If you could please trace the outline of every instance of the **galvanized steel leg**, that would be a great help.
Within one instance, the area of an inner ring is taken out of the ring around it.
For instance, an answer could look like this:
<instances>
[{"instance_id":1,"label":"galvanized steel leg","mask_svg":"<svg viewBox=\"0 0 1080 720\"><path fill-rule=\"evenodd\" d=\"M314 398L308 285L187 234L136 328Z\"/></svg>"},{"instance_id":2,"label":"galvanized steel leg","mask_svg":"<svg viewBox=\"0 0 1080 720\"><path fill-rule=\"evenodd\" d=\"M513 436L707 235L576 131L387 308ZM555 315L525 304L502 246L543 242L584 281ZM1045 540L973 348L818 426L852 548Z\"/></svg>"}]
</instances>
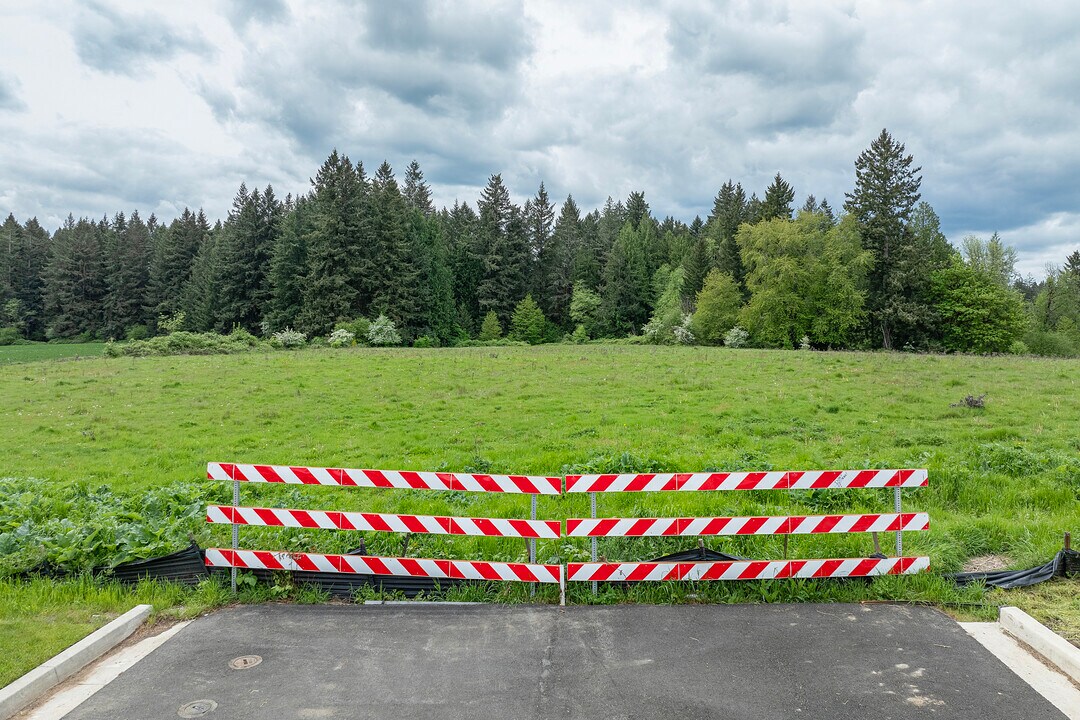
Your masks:
<instances>
[{"instance_id":1,"label":"galvanized steel leg","mask_svg":"<svg viewBox=\"0 0 1080 720\"><path fill-rule=\"evenodd\" d=\"M529 559L530 563L536 563L536 557L537 547L535 538L531 538L529 541ZM534 522L537 518L537 510L538 500L535 494L531 496L531 518ZM536 592L536 588L535 584L530 584L530 596L535 596Z\"/></svg>"},{"instance_id":2,"label":"galvanized steel leg","mask_svg":"<svg viewBox=\"0 0 1080 720\"><path fill-rule=\"evenodd\" d=\"M897 514L901 513L901 487L894 487L894 507ZM900 558L903 554L902 533L901 530L896 530L896 556Z\"/></svg>"},{"instance_id":3,"label":"galvanized steel leg","mask_svg":"<svg viewBox=\"0 0 1080 720\"><path fill-rule=\"evenodd\" d=\"M595 563L598 558L598 541L596 537L591 537L591 560ZM597 504L596 493L590 493L591 513L590 517L596 520L597 512ZM594 596L597 594L597 581L593 580L591 584L591 591Z\"/></svg>"},{"instance_id":4,"label":"galvanized steel leg","mask_svg":"<svg viewBox=\"0 0 1080 720\"><path fill-rule=\"evenodd\" d=\"M234 479L233 494L233 500L234 514L232 526L232 548L234 552L234 557L239 548L239 526L235 521L236 518L235 509L240 504L240 482ZM231 569L231 589L234 594L237 592L237 569L234 565Z\"/></svg>"}]
</instances>

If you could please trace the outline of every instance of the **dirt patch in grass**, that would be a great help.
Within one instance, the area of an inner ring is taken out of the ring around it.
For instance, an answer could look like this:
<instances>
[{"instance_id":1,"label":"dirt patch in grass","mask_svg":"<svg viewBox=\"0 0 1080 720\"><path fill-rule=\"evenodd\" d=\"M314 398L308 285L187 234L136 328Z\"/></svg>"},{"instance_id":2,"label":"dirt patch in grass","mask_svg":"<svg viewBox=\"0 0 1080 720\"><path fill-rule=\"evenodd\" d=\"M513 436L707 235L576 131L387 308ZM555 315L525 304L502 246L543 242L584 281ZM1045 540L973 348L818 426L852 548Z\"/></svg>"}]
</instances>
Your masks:
<instances>
[{"instance_id":1,"label":"dirt patch in grass","mask_svg":"<svg viewBox=\"0 0 1080 720\"><path fill-rule=\"evenodd\" d=\"M990 554L971 557L963 566L962 572L989 572L1007 569L1011 563L1010 559L1007 555Z\"/></svg>"}]
</instances>

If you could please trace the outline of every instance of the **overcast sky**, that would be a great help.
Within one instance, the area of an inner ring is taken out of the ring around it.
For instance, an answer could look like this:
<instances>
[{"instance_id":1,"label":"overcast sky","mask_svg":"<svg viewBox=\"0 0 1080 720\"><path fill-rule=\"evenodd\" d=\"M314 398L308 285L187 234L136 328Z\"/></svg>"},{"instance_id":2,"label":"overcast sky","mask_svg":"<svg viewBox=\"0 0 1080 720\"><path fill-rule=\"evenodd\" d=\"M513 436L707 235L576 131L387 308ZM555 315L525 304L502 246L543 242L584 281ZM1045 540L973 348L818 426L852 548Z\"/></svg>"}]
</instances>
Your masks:
<instances>
[{"instance_id":1,"label":"overcast sky","mask_svg":"<svg viewBox=\"0 0 1080 720\"><path fill-rule=\"evenodd\" d=\"M656 217L706 217L719 186L730 177L760 195L777 170L795 186L799 205L809 192L839 208L853 183L855 158L885 126L923 166L923 196L938 211L949 239L999 232L1020 250L1020 271L1036 273L1080 246L1080 3L1060 2L626 2L424 3L257 0L160 2L124 1L3 0L0 6L0 211L56 227L67 214L96 216L135 209L169 220L186 206L204 207L211 218L224 217L240 182L274 186L278 194L305 192L320 163L334 146L372 170L385 158L402 174L409 159L419 160L439 205L474 201L489 175L500 171L518 202L534 194L541 179L559 203L570 192L586 210L643 189Z\"/></svg>"}]
</instances>

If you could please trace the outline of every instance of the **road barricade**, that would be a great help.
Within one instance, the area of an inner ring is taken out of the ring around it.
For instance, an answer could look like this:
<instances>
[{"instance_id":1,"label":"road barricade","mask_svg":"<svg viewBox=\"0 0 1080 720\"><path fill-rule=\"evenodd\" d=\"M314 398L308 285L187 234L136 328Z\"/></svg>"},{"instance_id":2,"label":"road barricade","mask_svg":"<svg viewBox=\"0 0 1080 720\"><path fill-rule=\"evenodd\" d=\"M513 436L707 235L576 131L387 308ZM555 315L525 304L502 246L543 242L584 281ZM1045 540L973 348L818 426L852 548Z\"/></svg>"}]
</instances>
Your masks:
<instances>
[{"instance_id":1,"label":"road barricade","mask_svg":"<svg viewBox=\"0 0 1080 720\"><path fill-rule=\"evenodd\" d=\"M536 539L557 539L561 534L561 522L536 520L536 496L561 494L562 478L552 477L431 472L413 472L311 467L256 465L210 462L207 468L208 479L233 481L233 505L209 505L206 522L232 525L232 549L209 548L204 557L207 566L232 569L234 590L237 569L253 569L420 577L451 580L480 580L562 584L562 565L536 564ZM276 483L367 488L383 488L524 494L532 497L532 519L483 518L251 507L240 506L241 483ZM343 555L241 549L238 542L240 526L254 526L474 536L525 538L529 544L529 563L472 560Z\"/></svg>"},{"instance_id":2,"label":"road barricade","mask_svg":"<svg viewBox=\"0 0 1080 720\"><path fill-rule=\"evenodd\" d=\"M929 529L929 516L925 513L902 513L900 488L926 487L929 478L925 469L883 470L612 474L566 476L566 493L589 493L592 497L590 518L571 518L566 521L566 537L592 538L592 562L567 563L566 581L592 581L594 590L599 581L724 580L858 577L892 574L913 574L929 568L928 556L903 557L901 532ZM830 490L834 489L894 488L894 513L736 517L596 518L596 497L597 493L764 490ZM896 557L844 558L781 560L731 560L696 562L597 562L597 538L603 537L789 535L872 532L876 534L882 532L896 532Z\"/></svg>"}]
</instances>

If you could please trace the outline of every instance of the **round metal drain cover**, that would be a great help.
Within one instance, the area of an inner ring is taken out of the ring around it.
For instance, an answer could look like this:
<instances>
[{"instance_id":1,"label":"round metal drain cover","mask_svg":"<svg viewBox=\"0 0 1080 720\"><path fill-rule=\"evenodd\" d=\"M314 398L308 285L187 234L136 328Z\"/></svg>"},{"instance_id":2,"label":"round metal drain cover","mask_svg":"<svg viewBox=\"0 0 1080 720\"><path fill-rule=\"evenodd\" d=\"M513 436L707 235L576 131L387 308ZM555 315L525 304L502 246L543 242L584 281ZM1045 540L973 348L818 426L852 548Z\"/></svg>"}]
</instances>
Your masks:
<instances>
[{"instance_id":1,"label":"round metal drain cover","mask_svg":"<svg viewBox=\"0 0 1080 720\"><path fill-rule=\"evenodd\" d=\"M229 662L229 668L236 670L242 670L251 668L258 665L262 662L262 657L258 655L248 655L235 658Z\"/></svg>"},{"instance_id":2,"label":"round metal drain cover","mask_svg":"<svg viewBox=\"0 0 1080 720\"><path fill-rule=\"evenodd\" d=\"M178 710L178 716L182 718L201 718L214 711L218 705L215 701L208 699L204 699L191 702L184 705Z\"/></svg>"}]
</instances>

